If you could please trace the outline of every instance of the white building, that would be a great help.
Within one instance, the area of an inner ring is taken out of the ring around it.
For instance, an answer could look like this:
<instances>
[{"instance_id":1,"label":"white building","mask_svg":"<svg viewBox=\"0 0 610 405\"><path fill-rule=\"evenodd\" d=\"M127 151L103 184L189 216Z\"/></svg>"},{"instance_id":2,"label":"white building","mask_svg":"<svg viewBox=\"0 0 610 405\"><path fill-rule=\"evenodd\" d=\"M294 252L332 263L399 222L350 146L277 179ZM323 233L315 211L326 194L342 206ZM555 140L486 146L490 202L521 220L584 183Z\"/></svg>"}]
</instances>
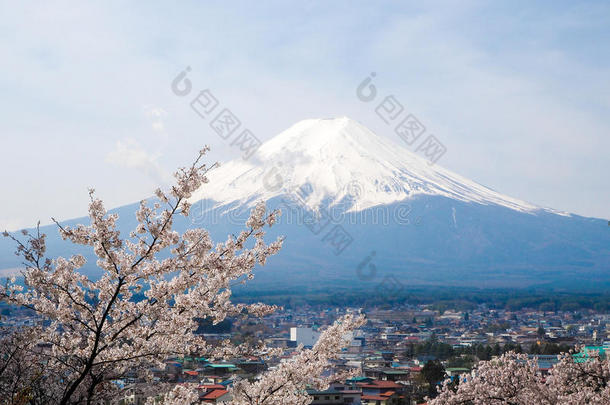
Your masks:
<instances>
[{"instance_id":1,"label":"white building","mask_svg":"<svg viewBox=\"0 0 610 405\"><path fill-rule=\"evenodd\" d=\"M317 341L321 333L315 331L311 328L305 327L291 327L290 332L290 340L296 342L297 345L301 344L307 347L312 347ZM364 334L359 330L347 333L342 337L349 342L349 346L358 347L364 346Z\"/></svg>"},{"instance_id":2,"label":"white building","mask_svg":"<svg viewBox=\"0 0 610 405\"><path fill-rule=\"evenodd\" d=\"M292 327L290 331L290 341L296 341L297 345L303 344L301 345L308 347L312 347L317 341L321 333L315 331L311 328L296 327Z\"/></svg>"}]
</instances>

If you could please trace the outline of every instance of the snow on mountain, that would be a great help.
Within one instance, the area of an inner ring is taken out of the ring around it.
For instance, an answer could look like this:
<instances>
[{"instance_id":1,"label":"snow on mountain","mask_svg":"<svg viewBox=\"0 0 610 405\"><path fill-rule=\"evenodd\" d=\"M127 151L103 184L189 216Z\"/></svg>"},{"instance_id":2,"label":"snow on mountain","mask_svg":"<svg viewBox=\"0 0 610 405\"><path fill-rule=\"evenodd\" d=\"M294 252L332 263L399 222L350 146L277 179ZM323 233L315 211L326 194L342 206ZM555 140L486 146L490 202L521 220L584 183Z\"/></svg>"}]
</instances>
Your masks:
<instances>
[{"instance_id":1,"label":"snow on mountain","mask_svg":"<svg viewBox=\"0 0 610 405\"><path fill-rule=\"evenodd\" d=\"M473 202L485 205L498 205L522 212L534 212L542 208L497 192L436 165L432 166L424 159L402 146L375 134L359 123L347 117L328 119L310 119L299 122L263 144L248 161L237 159L229 162L210 173L210 183L205 185L192 196L191 201L211 199L222 205L233 203L251 205L258 200L266 200L293 192L299 187L306 185L310 188L304 204L313 209L325 201L333 204L349 200L348 211L360 211L374 206L389 204L422 195L442 196L465 202Z\"/></svg>"},{"instance_id":2,"label":"snow on mountain","mask_svg":"<svg viewBox=\"0 0 610 405\"><path fill-rule=\"evenodd\" d=\"M479 288L518 287L579 288L587 291L610 288L610 236L606 220L566 215L506 196L428 162L405 148L373 133L352 119L308 119L298 123L262 145L248 161L234 160L210 172L210 181L192 196L193 208L191 217L175 219L175 229L182 232L195 226L207 228L215 241L242 230L248 214L247 207L262 199L285 213L269 232L268 238L285 237L282 253L270 260L250 286L262 291L286 288L297 290L371 288L374 293L389 293L384 282L391 279L391 286L430 285L473 286ZM95 258L86 247L73 247L61 239L53 225L41 228L48 236L48 251L51 257L82 253L90 263L83 271L99 276ZM110 210L121 218L118 223L122 234L127 234L136 226L134 213L139 205L135 203ZM0 237L0 268L17 268L20 264L10 240ZM312 210L283 203L294 199L304 187L308 190L303 203ZM64 221L65 226L88 222L87 217ZM370 277L361 275L363 266L373 269ZM310 213L324 207L323 215L314 218ZM359 215L343 215L349 211Z\"/></svg>"}]
</instances>

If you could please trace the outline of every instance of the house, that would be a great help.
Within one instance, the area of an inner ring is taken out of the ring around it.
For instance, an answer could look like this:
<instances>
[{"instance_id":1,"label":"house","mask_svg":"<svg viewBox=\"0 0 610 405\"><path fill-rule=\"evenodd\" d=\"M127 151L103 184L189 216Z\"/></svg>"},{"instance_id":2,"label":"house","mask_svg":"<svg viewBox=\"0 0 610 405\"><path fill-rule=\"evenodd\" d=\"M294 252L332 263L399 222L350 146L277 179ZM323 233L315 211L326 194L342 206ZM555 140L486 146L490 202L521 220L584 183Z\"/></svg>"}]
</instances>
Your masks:
<instances>
[{"instance_id":1,"label":"house","mask_svg":"<svg viewBox=\"0 0 610 405\"><path fill-rule=\"evenodd\" d=\"M225 363L209 363L211 364L206 364L204 368L205 374L208 372L212 372L216 375L221 376L226 376L234 373L241 370L233 364Z\"/></svg>"},{"instance_id":2,"label":"house","mask_svg":"<svg viewBox=\"0 0 610 405\"><path fill-rule=\"evenodd\" d=\"M201 400L205 403L228 403L232 399L225 385L217 384L207 384L198 386L199 396Z\"/></svg>"},{"instance_id":3,"label":"house","mask_svg":"<svg viewBox=\"0 0 610 405\"><path fill-rule=\"evenodd\" d=\"M366 377L370 377L373 379L380 380L397 381L406 380L409 376L410 372L406 369L399 369L387 367L381 368L365 368L364 371Z\"/></svg>"},{"instance_id":4,"label":"house","mask_svg":"<svg viewBox=\"0 0 610 405\"><path fill-rule=\"evenodd\" d=\"M184 381L193 382L198 382L199 380L199 372L195 370L183 370L183 374L182 377Z\"/></svg>"},{"instance_id":5,"label":"house","mask_svg":"<svg viewBox=\"0 0 610 405\"><path fill-rule=\"evenodd\" d=\"M240 369L245 373L250 374L257 374L262 372L266 369L266 365L263 361L252 359L247 359L249 360L244 360L236 362L235 366Z\"/></svg>"},{"instance_id":6,"label":"house","mask_svg":"<svg viewBox=\"0 0 610 405\"><path fill-rule=\"evenodd\" d=\"M218 384L226 380L225 379L225 378L221 376L213 375L206 375L206 376L202 378L201 383L204 384Z\"/></svg>"},{"instance_id":7,"label":"house","mask_svg":"<svg viewBox=\"0 0 610 405\"><path fill-rule=\"evenodd\" d=\"M470 373L471 369L467 368L457 367L450 367L445 369L446 374L450 377L452 377Z\"/></svg>"},{"instance_id":8,"label":"house","mask_svg":"<svg viewBox=\"0 0 610 405\"><path fill-rule=\"evenodd\" d=\"M358 405L362 404L361 399L362 393L358 390L340 390L332 388L324 391L307 390L307 392L313 399L310 405L344 405L348 404L353 405Z\"/></svg>"},{"instance_id":9,"label":"house","mask_svg":"<svg viewBox=\"0 0 610 405\"><path fill-rule=\"evenodd\" d=\"M319 332L315 331L311 328L305 327L292 327L290 330L290 340L294 342L298 345L302 344L305 347L310 347L314 346L320 336Z\"/></svg>"},{"instance_id":10,"label":"house","mask_svg":"<svg viewBox=\"0 0 610 405\"><path fill-rule=\"evenodd\" d=\"M379 405L392 405L401 403L404 398L403 394L406 387L393 381L373 380L369 382L361 382L356 384L362 391L362 404Z\"/></svg>"},{"instance_id":11,"label":"house","mask_svg":"<svg viewBox=\"0 0 610 405\"><path fill-rule=\"evenodd\" d=\"M122 405L145 405L147 398L138 390L136 384L131 384L133 385L126 386L123 391L123 398L117 402Z\"/></svg>"},{"instance_id":12,"label":"house","mask_svg":"<svg viewBox=\"0 0 610 405\"><path fill-rule=\"evenodd\" d=\"M362 395L362 405L397 405L403 403L403 398L393 391L388 391L383 393L374 395Z\"/></svg>"}]
</instances>

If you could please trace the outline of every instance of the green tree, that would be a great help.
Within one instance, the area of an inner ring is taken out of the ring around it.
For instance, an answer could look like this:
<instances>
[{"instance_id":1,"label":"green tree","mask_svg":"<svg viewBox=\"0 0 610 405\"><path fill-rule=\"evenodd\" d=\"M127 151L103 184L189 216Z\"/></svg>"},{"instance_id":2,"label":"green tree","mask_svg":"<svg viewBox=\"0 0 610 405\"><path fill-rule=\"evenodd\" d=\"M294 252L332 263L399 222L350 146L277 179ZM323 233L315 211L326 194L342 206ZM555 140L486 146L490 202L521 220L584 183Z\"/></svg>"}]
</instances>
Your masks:
<instances>
[{"instance_id":1,"label":"green tree","mask_svg":"<svg viewBox=\"0 0 610 405\"><path fill-rule=\"evenodd\" d=\"M541 325L540 325L537 330L537 333L538 337L543 338L545 336L546 332L543 326Z\"/></svg>"},{"instance_id":2,"label":"green tree","mask_svg":"<svg viewBox=\"0 0 610 405\"><path fill-rule=\"evenodd\" d=\"M428 393L429 397L433 398L437 396L437 385L443 381L445 377L445 370L442 364L439 360L431 360L426 363L422 369L421 374L424 380L428 385Z\"/></svg>"},{"instance_id":3,"label":"green tree","mask_svg":"<svg viewBox=\"0 0 610 405\"><path fill-rule=\"evenodd\" d=\"M542 354L541 347L536 343L532 343L529 349L529 353L532 354Z\"/></svg>"}]
</instances>

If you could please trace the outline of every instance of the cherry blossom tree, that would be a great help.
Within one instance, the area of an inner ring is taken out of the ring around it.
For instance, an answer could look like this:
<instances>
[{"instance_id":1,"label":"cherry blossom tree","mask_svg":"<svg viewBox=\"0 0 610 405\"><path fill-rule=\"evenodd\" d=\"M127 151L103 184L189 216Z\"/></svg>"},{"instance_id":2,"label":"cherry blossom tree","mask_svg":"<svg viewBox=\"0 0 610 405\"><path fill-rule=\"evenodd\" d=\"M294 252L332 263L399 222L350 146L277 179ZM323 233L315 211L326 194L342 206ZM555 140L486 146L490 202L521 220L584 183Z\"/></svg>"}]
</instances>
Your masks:
<instances>
[{"instance_id":1,"label":"cherry blossom tree","mask_svg":"<svg viewBox=\"0 0 610 405\"><path fill-rule=\"evenodd\" d=\"M208 181L206 174L211 168L201 163L207 147L190 167L182 168L175 174L176 184L167 191L157 190L153 202L142 201L136 213L137 227L126 237L122 237L117 227L118 215L107 212L101 200L90 190L89 225L64 226L55 221L62 239L91 248L103 275L95 281L79 271L87 261L82 255L76 254L68 258L46 259L45 234L24 232L24 241L4 231L17 245L17 252L24 260L24 287L12 280L0 289L0 298L5 302L31 309L51 323L49 327L28 331L27 344L11 355L28 364L44 364L43 370L33 369L18 382L11 374L18 362L11 361L0 377L3 390L11 388L10 403L22 403L89 404L116 397L119 388L113 382L131 372L150 377L149 368L162 366L168 357L196 354L213 358L251 353L251 346L233 346L228 342L220 347L211 345L194 332L198 326L194 318L207 318L218 324L228 316L265 316L277 308L262 304L240 304L231 302L231 286L252 278L255 265L264 265L268 257L278 252L282 243L281 238L269 244L265 240L265 228L273 226L280 212L267 212L264 202L255 205L242 233L230 236L223 242L214 244L205 229L190 229L181 234L172 228L177 215L189 216L190 196ZM323 381L318 378L335 351L345 344L341 337L361 322L360 318L346 317L327 329L314 349L301 351L292 361L265 375L256 383L240 382L235 389L235 402L241 404L293 403L292 398L302 398L302 392L306 384ZM150 396L163 398L165 403L197 403L198 397L192 387L180 386L171 389L159 384L151 387ZM44 380L44 400L33 394ZM258 347L258 353L274 354ZM136 293L144 298L135 300Z\"/></svg>"},{"instance_id":2,"label":"cherry blossom tree","mask_svg":"<svg viewBox=\"0 0 610 405\"><path fill-rule=\"evenodd\" d=\"M56 398L52 396L54 391L46 388L57 383L57 376L45 372L45 364L39 361L39 354L42 349L35 344L35 337L40 332L38 328L29 327L16 330L11 330L7 328L0 329L0 397L3 403L18 404L39 403L56 403Z\"/></svg>"},{"instance_id":3,"label":"cherry blossom tree","mask_svg":"<svg viewBox=\"0 0 610 405\"><path fill-rule=\"evenodd\" d=\"M328 365L329 360L336 357L338 348L345 347L349 342L346 337L350 331L364 323L364 318L347 315L323 332L314 346L311 350L303 350L299 347L299 353L288 361L279 365L276 369L266 373L258 381L251 383L244 381L236 383L233 391L234 397L233 403L237 405L258 404L289 404L294 405L307 404L311 402L311 397L305 392L305 388L310 385L318 389L326 389L330 381L343 381L347 378L353 377L358 370L343 372L322 379L321 375Z\"/></svg>"},{"instance_id":4,"label":"cherry blossom tree","mask_svg":"<svg viewBox=\"0 0 610 405\"><path fill-rule=\"evenodd\" d=\"M543 376L537 366L537 362L526 355L509 352L495 359L480 362L470 375L461 375L458 387L446 380L437 397L429 401L429 405L456 405L460 404L489 405L511 404L518 405L549 405L564 404L568 405L587 404L610 404L610 362L595 352L588 353L589 357L575 359L570 352L559 355L559 362L550 370L548 375Z\"/></svg>"}]
</instances>

